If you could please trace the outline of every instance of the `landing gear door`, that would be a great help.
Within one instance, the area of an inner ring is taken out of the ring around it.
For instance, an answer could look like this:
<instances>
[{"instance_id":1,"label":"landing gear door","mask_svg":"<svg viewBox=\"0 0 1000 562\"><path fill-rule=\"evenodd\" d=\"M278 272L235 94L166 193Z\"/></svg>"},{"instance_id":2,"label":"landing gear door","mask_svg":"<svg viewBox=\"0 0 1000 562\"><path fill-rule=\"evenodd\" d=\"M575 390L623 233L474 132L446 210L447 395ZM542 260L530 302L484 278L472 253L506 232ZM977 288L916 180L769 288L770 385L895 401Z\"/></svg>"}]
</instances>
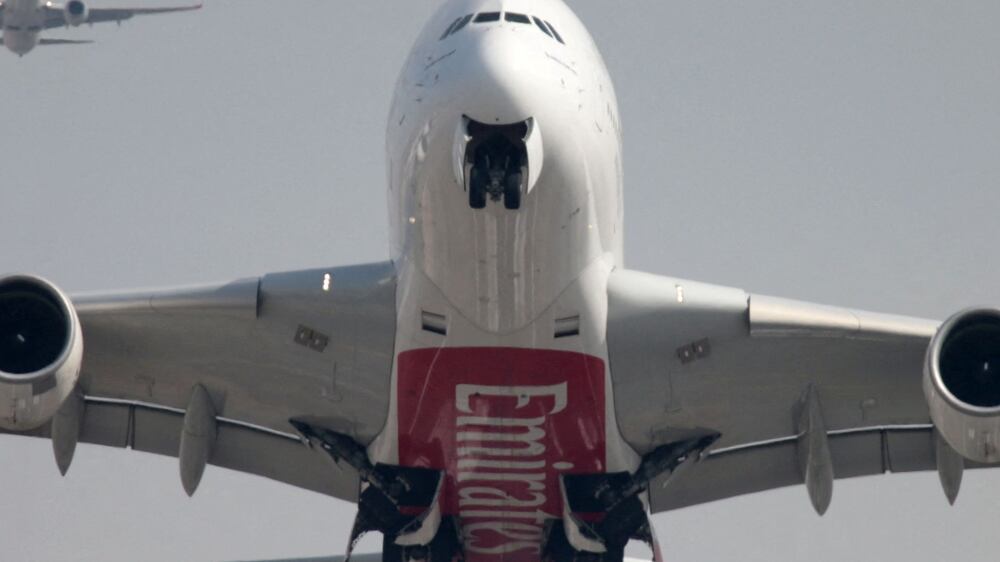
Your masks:
<instances>
[{"instance_id":1,"label":"landing gear door","mask_svg":"<svg viewBox=\"0 0 1000 562\"><path fill-rule=\"evenodd\" d=\"M466 162L466 153L468 145L472 138L468 131L470 119L463 115L460 120L456 129L453 144L453 170L456 182L460 186L467 192L469 187L468 180L470 166Z\"/></svg>"},{"instance_id":2,"label":"landing gear door","mask_svg":"<svg viewBox=\"0 0 1000 562\"><path fill-rule=\"evenodd\" d=\"M526 193L530 193L536 184L541 174L544 160L544 155L542 135L536 119L532 118L527 120L527 133L524 140L527 153L527 167L528 175L526 189Z\"/></svg>"}]
</instances>

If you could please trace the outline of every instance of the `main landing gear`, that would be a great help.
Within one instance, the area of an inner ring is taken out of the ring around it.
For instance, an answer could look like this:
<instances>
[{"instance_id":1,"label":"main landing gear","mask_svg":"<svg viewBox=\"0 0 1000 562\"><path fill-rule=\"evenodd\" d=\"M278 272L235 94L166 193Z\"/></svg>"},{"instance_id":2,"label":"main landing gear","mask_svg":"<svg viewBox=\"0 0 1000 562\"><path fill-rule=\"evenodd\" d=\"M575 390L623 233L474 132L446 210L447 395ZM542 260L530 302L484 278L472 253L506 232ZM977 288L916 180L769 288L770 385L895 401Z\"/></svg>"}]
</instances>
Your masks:
<instances>
[{"instance_id":1,"label":"main landing gear","mask_svg":"<svg viewBox=\"0 0 1000 562\"><path fill-rule=\"evenodd\" d=\"M358 471L363 483L346 562L361 536L370 531L380 531L384 537L382 557L383 562L460 562L464 560L460 523L455 517L442 515L441 500L444 472L436 470L370 463L365 448L349 437L299 419L291 419L291 423L311 446L321 449L337 462L345 462ZM673 474L681 467L697 460L721 436L715 432L702 436L661 446L646 455L634 473L564 474L560 477L562 505L561 519L551 519L545 526L540 559L547 562L622 562L626 544L631 540L641 540L652 546L657 562L661 561L642 497L653 479L663 474Z\"/></svg>"},{"instance_id":2,"label":"main landing gear","mask_svg":"<svg viewBox=\"0 0 1000 562\"><path fill-rule=\"evenodd\" d=\"M639 496L648 489L649 481L664 473L673 473L681 466L694 461L720 437L716 432L702 437L661 446L645 456L636 472L573 475L565 474L561 478L563 505L562 520L553 522L547 530L542 559L554 562L622 562L626 544L632 539L647 542L659 561L659 553L645 507ZM591 522L584 521L579 514L591 514Z\"/></svg>"},{"instance_id":3,"label":"main landing gear","mask_svg":"<svg viewBox=\"0 0 1000 562\"><path fill-rule=\"evenodd\" d=\"M289 421L310 444L323 450L337 462L343 461L358 471L364 485L358 503L358 512L352 529L350 542L345 562L349 562L352 551L361 537L370 530L384 534L382 562L451 562L463 559L460 530L453 517L442 516L440 497L444 480L443 471L371 463L364 448L349 437L311 424L303 420L293 419Z\"/></svg>"}]
</instances>

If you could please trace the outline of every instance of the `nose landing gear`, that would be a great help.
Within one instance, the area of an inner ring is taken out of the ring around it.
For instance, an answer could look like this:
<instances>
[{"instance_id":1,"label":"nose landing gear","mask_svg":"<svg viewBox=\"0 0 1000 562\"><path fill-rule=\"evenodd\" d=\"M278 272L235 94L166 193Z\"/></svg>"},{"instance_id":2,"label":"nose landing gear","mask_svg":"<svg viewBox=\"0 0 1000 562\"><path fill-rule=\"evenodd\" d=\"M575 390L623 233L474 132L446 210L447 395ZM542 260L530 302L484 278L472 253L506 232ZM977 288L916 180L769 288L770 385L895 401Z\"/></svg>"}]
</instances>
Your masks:
<instances>
[{"instance_id":1,"label":"nose landing gear","mask_svg":"<svg viewBox=\"0 0 1000 562\"><path fill-rule=\"evenodd\" d=\"M509 174L504 170L485 169L478 167L472 167L469 190L469 204L474 209L481 209L485 208L488 196L491 201L498 202L502 197L506 210L516 210L520 208L521 202L523 173L519 171Z\"/></svg>"},{"instance_id":2,"label":"nose landing gear","mask_svg":"<svg viewBox=\"0 0 1000 562\"><path fill-rule=\"evenodd\" d=\"M528 123L524 122L508 125L487 125L470 120L467 130L471 139L467 145L465 161L468 172L468 190L470 207L474 209L484 209L488 200L498 202L502 199L507 210L516 210L520 208L522 196L525 190L529 163L525 139L528 133Z\"/></svg>"}]
</instances>

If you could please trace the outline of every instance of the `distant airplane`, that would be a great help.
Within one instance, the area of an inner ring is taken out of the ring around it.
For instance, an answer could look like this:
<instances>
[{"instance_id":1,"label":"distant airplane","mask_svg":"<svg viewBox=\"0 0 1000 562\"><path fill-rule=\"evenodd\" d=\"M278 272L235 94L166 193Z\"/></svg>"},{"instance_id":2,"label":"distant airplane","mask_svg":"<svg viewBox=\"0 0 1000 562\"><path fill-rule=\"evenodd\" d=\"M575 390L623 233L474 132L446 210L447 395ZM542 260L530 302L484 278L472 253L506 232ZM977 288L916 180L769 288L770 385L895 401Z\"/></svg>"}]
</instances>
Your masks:
<instances>
[{"instance_id":1,"label":"distant airplane","mask_svg":"<svg viewBox=\"0 0 1000 562\"><path fill-rule=\"evenodd\" d=\"M1000 463L1000 309L968 309L941 323L775 298L726 287L628 270L623 261L622 132L613 82L589 32L562 0L449 0L430 19L402 69L388 118L386 153L392 261L269 274L211 286L70 296L32 274L0 277L0 432L51 438L57 467L65 474L80 441L178 457L182 488L193 495L208 464L256 474L358 504L350 545L367 530L383 533L383 552L366 559L396 562L623 562L629 540L645 541L662 561L647 515L788 485L802 485L820 515L830 505L835 478L937 469L946 499L955 501L965 468Z\"/></svg>"},{"instance_id":2,"label":"distant airplane","mask_svg":"<svg viewBox=\"0 0 1000 562\"><path fill-rule=\"evenodd\" d=\"M0 27L3 31L2 41L5 47L19 56L23 56L39 45L87 44L93 42L86 40L52 39L39 37L43 30L59 27L75 27L79 25L113 21L118 22L140 15L187 11L200 9L202 4L188 6L149 8L90 8L83 0L71 0L62 5L51 1L35 0L0 0Z\"/></svg>"}]
</instances>

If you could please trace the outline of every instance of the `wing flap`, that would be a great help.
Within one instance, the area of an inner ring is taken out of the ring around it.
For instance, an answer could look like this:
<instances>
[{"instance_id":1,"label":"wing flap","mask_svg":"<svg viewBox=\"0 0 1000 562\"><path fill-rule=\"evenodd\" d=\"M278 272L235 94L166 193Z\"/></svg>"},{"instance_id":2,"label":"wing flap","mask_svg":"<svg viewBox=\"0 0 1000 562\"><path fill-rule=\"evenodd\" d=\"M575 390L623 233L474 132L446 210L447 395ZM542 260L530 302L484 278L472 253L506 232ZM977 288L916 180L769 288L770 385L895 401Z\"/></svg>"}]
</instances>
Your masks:
<instances>
[{"instance_id":1,"label":"wing flap","mask_svg":"<svg viewBox=\"0 0 1000 562\"><path fill-rule=\"evenodd\" d=\"M682 473L672 482L658 481L651 485L651 507L654 512L666 511L772 489L803 484L797 457L797 435L783 439L715 451L691 469ZM878 427L846 432L830 432L829 439L835 478L841 479L890 473L931 470L935 469L933 427L927 424L902 427Z\"/></svg>"},{"instance_id":2,"label":"wing flap","mask_svg":"<svg viewBox=\"0 0 1000 562\"><path fill-rule=\"evenodd\" d=\"M334 464L302 443L298 437L219 418L218 435L209 464L220 467L280 481L297 487L355 502L358 492L359 478L356 472L345 464ZM84 443L120 448L173 457L178 455L184 412L154 406L88 398L80 439ZM49 437L49 426L43 426L40 430L16 435L31 437Z\"/></svg>"},{"instance_id":3,"label":"wing flap","mask_svg":"<svg viewBox=\"0 0 1000 562\"><path fill-rule=\"evenodd\" d=\"M132 421L133 409L120 405L101 403L88 403L85 410L84 421L81 427L80 442L119 448L127 448L131 446L133 425Z\"/></svg>"}]
</instances>

